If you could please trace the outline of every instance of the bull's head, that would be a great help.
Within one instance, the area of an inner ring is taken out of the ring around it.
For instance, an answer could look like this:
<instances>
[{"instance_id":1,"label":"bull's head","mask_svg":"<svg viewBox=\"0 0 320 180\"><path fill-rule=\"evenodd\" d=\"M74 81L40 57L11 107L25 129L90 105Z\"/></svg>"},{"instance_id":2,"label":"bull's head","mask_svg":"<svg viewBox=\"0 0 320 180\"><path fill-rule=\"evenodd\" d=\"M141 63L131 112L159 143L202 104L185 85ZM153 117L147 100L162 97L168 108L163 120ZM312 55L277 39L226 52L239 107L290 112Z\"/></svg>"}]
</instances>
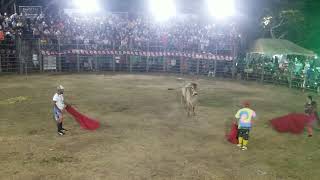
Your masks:
<instances>
[{"instance_id":1,"label":"bull's head","mask_svg":"<svg viewBox=\"0 0 320 180\"><path fill-rule=\"evenodd\" d=\"M194 96L198 95L197 90L197 84L195 83L191 83L191 87L190 88L192 96Z\"/></svg>"}]
</instances>

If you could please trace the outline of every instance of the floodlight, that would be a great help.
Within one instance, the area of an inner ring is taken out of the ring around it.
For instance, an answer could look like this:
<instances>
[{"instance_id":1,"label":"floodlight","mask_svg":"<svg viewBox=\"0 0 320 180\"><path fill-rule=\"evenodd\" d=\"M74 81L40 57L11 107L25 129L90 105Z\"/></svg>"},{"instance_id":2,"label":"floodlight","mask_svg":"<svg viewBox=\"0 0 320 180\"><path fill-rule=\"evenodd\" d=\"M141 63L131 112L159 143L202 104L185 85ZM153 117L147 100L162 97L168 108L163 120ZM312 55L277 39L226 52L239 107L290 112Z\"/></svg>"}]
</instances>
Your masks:
<instances>
[{"instance_id":1,"label":"floodlight","mask_svg":"<svg viewBox=\"0 0 320 180\"><path fill-rule=\"evenodd\" d=\"M211 15L217 18L224 18L233 16L235 13L235 4L234 0L207 0L207 4L210 15Z\"/></svg>"},{"instance_id":2,"label":"floodlight","mask_svg":"<svg viewBox=\"0 0 320 180\"><path fill-rule=\"evenodd\" d=\"M149 0L149 2L150 10L154 17L157 21L164 21L168 20L176 15L176 11L175 0Z\"/></svg>"},{"instance_id":3,"label":"floodlight","mask_svg":"<svg viewBox=\"0 0 320 180\"><path fill-rule=\"evenodd\" d=\"M72 0L74 7L78 9L83 13L90 13L97 12L99 9L99 4L97 0Z\"/></svg>"}]
</instances>

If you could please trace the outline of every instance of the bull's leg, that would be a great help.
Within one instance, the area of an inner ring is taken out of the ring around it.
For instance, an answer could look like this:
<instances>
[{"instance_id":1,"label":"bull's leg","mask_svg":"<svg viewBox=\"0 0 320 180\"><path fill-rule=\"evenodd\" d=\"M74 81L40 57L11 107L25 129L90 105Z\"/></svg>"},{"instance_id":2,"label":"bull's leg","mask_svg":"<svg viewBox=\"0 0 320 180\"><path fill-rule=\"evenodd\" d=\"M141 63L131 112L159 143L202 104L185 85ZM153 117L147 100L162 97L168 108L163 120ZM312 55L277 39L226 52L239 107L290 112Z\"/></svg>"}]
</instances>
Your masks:
<instances>
[{"instance_id":1,"label":"bull's leg","mask_svg":"<svg viewBox=\"0 0 320 180\"><path fill-rule=\"evenodd\" d=\"M184 110L186 107L186 102L185 97L181 96L181 105L182 103Z\"/></svg>"},{"instance_id":2,"label":"bull's leg","mask_svg":"<svg viewBox=\"0 0 320 180\"><path fill-rule=\"evenodd\" d=\"M181 96L181 104L185 105L184 104L184 98L182 94Z\"/></svg>"},{"instance_id":3,"label":"bull's leg","mask_svg":"<svg viewBox=\"0 0 320 180\"><path fill-rule=\"evenodd\" d=\"M196 116L195 110L195 106L192 106L193 117L194 116Z\"/></svg>"},{"instance_id":4,"label":"bull's leg","mask_svg":"<svg viewBox=\"0 0 320 180\"><path fill-rule=\"evenodd\" d=\"M187 115L189 116L189 107L187 103L185 104L186 106L185 105Z\"/></svg>"},{"instance_id":5,"label":"bull's leg","mask_svg":"<svg viewBox=\"0 0 320 180\"><path fill-rule=\"evenodd\" d=\"M192 110L190 104L188 104L187 107L187 112L188 116L191 116L191 112Z\"/></svg>"}]
</instances>

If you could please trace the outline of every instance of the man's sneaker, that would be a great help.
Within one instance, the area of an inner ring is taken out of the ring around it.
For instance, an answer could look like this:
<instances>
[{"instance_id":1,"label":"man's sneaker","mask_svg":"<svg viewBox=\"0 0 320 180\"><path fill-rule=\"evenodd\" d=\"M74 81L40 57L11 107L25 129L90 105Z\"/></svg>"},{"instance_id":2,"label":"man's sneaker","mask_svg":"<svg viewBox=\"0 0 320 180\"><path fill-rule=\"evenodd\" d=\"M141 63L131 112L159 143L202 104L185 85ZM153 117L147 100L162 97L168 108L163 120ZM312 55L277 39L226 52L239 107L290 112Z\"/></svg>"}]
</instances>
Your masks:
<instances>
[{"instance_id":1,"label":"man's sneaker","mask_svg":"<svg viewBox=\"0 0 320 180\"><path fill-rule=\"evenodd\" d=\"M247 150L247 148L248 147L244 146L243 145L242 150Z\"/></svg>"},{"instance_id":2,"label":"man's sneaker","mask_svg":"<svg viewBox=\"0 0 320 180\"><path fill-rule=\"evenodd\" d=\"M242 144L237 144L237 145L240 149L242 146Z\"/></svg>"},{"instance_id":3,"label":"man's sneaker","mask_svg":"<svg viewBox=\"0 0 320 180\"><path fill-rule=\"evenodd\" d=\"M58 135L62 136L66 133L64 133L60 131L59 130Z\"/></svg>"},{"instance_id":4,"label":"man's sneaker","mask_svg":"<svg viewBox=\"0 0 320 180\"><path fill-rule=\"evenodd\" d=\"M62 131L69 131L66 129L62 128Z\"/></svg>"}]
</instances>

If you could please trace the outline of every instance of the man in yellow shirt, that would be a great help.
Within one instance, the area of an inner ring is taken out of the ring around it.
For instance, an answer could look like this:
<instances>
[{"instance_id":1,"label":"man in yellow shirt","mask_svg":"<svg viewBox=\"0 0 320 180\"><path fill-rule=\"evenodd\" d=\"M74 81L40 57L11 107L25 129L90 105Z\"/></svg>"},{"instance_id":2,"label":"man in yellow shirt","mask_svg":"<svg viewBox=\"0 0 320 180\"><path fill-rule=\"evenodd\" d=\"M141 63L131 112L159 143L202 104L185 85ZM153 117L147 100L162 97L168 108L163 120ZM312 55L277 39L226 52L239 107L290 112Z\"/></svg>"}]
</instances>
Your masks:
<instances>
[{"instance_id":1,"label":"man in yellow shirt","mask_svg":"<svg viewBox=\"0 0 320 180\"><path fill-rule=\"evenodd\" d=\"M243 150L247 150L247 146L249 137L249 133L252 126L252 119L256 117L256 112L249 108L250 107L250 103L248 102L244 102L243 104L243 108L239 110L238 111L235 116L238 122L238 144L237 146L241 148Z\"/></svg>"}]
</instances>

